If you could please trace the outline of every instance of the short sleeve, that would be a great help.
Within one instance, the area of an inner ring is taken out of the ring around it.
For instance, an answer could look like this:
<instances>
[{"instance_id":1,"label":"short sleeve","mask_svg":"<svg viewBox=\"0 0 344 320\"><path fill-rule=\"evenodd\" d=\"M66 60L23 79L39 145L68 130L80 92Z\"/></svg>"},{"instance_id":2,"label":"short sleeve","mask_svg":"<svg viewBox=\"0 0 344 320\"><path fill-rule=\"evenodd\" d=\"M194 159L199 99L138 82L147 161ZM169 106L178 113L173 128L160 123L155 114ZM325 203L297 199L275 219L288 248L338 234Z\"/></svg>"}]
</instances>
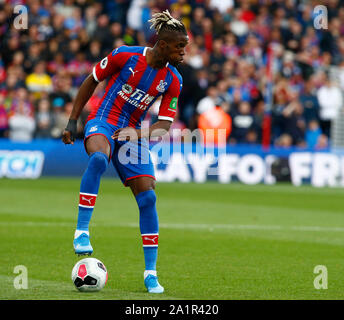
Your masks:
<instances>
[{"instance_id":1,"label":"short sleeve","mask_svg":"<svg viewBox=\"0 0 344 320\"><path fill-rule=\"evenodd\" d=\"M114 50L94 66L93 71L93 75L94 79L98 82L100 82L119 71L124 65L128 56L128 52L127 52L123 49L124 45Z\"/></svg>"},{"instance_id":2,"label":"short sleeve","mask_svg":"<svg viewBox=\"0 0 344 320\"><path fill-rule=\"evenodd\" d=\"M174 119L177 111L178 103L179 96L182 88L182 81L181 77L176 77L178 76L173 75L173 79L172 82L167 91L163 96L160 106L158 117L159 120L167 120L173 122Z\"/></svg>"}]
</instances>

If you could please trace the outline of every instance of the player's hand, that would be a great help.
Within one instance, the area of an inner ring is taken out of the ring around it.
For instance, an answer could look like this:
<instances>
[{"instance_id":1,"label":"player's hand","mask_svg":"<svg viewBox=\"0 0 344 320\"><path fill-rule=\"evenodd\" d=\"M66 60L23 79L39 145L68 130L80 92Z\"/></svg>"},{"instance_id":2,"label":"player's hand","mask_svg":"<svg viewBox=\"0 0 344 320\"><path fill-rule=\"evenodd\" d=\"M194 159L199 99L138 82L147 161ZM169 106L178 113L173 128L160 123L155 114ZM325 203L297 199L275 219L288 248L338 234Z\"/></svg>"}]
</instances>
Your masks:
<instances>
[{"instance_id":1,"label":"player's hand","mask_svg":"<svg viewBox=\"0 0 344 320\"><path fill-rule=\"evenodd\" d=\"M63 132L62 137L62 141L66 144L74 144L75 139L77 131L77 120L71 119L69 119L67 126Z\"/></svg>"},{"instance_id":2,"label":"player's hand","mask_svg":"<svg viewBox=\"0 0 344 320\"><path fill-rule=\"evenodd\" d=\"M140 137L140 130L135 129L131 127L124 127L126 128L121 128L116 130L111 137L112 139L116 140L121 141L138 140Z\"/></svg>"}]
</instances>

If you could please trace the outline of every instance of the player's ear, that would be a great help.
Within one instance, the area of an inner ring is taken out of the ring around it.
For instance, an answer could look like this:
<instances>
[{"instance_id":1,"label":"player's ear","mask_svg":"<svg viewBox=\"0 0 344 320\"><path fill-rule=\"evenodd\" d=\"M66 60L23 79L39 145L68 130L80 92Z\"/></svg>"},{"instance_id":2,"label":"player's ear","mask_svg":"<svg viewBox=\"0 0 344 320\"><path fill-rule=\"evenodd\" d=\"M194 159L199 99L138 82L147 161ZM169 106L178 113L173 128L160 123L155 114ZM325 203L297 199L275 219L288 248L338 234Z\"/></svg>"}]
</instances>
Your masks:
<instances>
[{"instance_id":1,"label":"player's ear","mask_svg":"<svg viewBox=\"0 0 344 320\"><path fill-rule=\"evenodd\" d=\"M166 41L161 39L158 41L158 44L161 49L165 49L167 46L168 45Z\"/></svg>"}]
</instances>

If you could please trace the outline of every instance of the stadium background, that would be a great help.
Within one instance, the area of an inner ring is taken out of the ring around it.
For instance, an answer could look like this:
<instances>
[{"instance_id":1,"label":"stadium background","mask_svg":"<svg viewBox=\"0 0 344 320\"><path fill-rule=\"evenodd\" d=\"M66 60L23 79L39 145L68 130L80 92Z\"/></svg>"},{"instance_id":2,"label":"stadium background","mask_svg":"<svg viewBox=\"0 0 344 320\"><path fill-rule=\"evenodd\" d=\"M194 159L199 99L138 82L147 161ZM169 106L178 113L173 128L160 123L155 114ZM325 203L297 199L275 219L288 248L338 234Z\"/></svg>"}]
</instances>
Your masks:
<instances>
[{"instance_id":1,"label":"stadium background","mask_svg":"<svg viewBox=\"0 0 344 320\"><path fill-rule=\"evenodd\" d=\"M179 68L185 83L180 97L178 116L172 126L171 140L191 141L190 135L181 133L183 129L227 128L227 144L240 154L250 154L260 144L265 149L258 152L266 163L267 148L276 157L263 167L265 171L274 171L277 180L291 180L293 164L288 164L291 152L300 150L311 152L311 159L303 160L310 169L318 167L314 152L331 152L330 156L320 163L320 167L330 169L334 178L319 185L343 186L343 164L340 147L344 146L343 113L344 66L343 54L344 48L344 8L341 1L262 1L196 1L142 1L102 1L5 1L0 8L0 36L1 44L0 67L0 133L2 150L31 150L27 143L39 139L50 140L54 155L63 152L58 142L69 116L78 87L91 71L94 64L119 45L154 45L155 35L146 22L154 12L168 9L186 25L191 40L184 63ZM12 165L18 158L16 154L3 152L1 175L10 177L22 175L16 169L29 166L26 158ZM83 111L78 124L78 139L83 139L83 128L89 112L100 100L106 83L101 83ZM16 5L24 5L27 10L28 29L16 29L14 22L17 15L13 12ZM326 5L327 28L315 28L315 21L322 12L316 9L316 5ZM156 121L158 102L148 113L146 120L151 123ZM312 173L304 176L300 172L302 181L318 180ZM61 171L61 175L80 174L80 170ZM49 163L50 155L45 152L45 168L54 165ZM39 146L36 142L34 150L46 149L43 142ZM57 171L44 170L43 174L55 175ZM78 153L84 162L84 152L80 146ZM264 177L254 180L260 182L268 180ZM68 157L64 161L71 166ZM22 177L30 175L23 171Z\"/></svg>"},{"instance_id":2,"label":"stadium background","mask_svg":"<svg viewBox=\"0 0 344 320\"><path fill-rule=\"evenodd\" d=\"M59 140L67 122L78 87L97 61L118 45L152 45L155 37L146 22L154 12L167 9L186 24L191 40L184 64L178 67L185 81L174 129L196 129L201 122L207 126L231 125L231 133L224 148L220 148L221 161L215 165L218 175L206 176L207 160L187 149L171 153L170 164L157 170L158 180L157 188L161 243L158 265L161 279L166 289L163 299L343 299L343 245L342 187L344 183L343 137L344 41L344 7L342 1L255 0L249 1L159 1L106 1L68 0L62 1L0 1L0 192L1 196L0 223L0 279L2 286L1 299L153 299L145 293L141 279L142 255L138 229L137 209L129 190L113 179L104 179L90 230L97 256L109 269L109 284L100 294L78 295L72 289L69 273L77 259L72 251L71 237L75 227L77 199L81 175L86 167L87 157L82 144L82 129L89 110L100 100L105 84L101 84L87 105L78 124L79 136L74 146L66 146ZM29 270L29 290L13 289L13 267L24 264ZM316 290L313 284L317 264L327 266L329 274L329 290ZM15 29L15 5L24 5L28 14L28 29ZM316 5L325 5L328 13L328 29L315 29ZM148 115L147 121L153 122L156 116L156 105ZM332 186L320 189L301 185L310 183L319 187ZM205 182L209 179L219 180L200 184L179 182ZM274 184L278 181L291 181L297 188L289 183ZM180 155L187 155L188 166ZM110 168L106 175L114 177ZM172 141L180 139L172 134ZM236 179L244 183L230 183ZM190 136L185 136L186 147Z\"/></svg>"}]
</instances>

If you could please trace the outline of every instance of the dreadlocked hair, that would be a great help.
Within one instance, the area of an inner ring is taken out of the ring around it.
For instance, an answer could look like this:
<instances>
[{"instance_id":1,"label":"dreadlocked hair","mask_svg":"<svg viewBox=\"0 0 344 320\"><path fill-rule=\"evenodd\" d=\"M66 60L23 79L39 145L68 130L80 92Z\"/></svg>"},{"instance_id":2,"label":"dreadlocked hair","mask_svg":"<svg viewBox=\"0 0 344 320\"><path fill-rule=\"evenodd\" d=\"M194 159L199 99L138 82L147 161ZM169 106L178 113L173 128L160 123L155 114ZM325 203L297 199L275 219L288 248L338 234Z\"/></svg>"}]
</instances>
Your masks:
<instances>
[{"instance_id":1,"label":"dreadlocked hair","mask_svg":"<svg viewBox=\"0 0 344 320\"><path fill-rule=\"evenodd\" d=\"M185 34L187 33L184 24L180 21L172 17L168 10L162 12L153 14L152 18L147 21L151 23L151 28L155 29L158 36L160 32L165 31L177 31L182 32Z\"/></svg>"}]
</instances>

